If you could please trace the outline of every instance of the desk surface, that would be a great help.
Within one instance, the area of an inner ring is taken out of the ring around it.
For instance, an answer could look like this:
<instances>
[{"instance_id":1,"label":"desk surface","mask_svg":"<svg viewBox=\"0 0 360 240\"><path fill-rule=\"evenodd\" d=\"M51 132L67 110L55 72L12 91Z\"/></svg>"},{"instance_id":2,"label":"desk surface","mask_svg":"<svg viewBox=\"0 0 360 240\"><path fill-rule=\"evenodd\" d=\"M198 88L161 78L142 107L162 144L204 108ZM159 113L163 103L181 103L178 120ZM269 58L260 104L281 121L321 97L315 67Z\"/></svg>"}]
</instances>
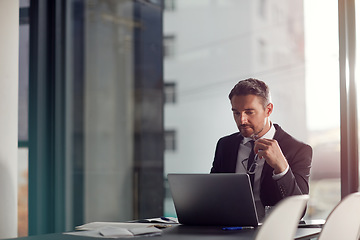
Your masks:
<instances>
[{"instance_id":1,"label":"desk surface","mask_svg":"<svg viewBox=\"0 0 360 240\"><path fill-rule=\"evenodd\" d=\"M220 228L222 227L210 227L188 226L179 225L177 226L171 227L163 230L163 234L159 236L143 237L137 237L133 239L140 240L145 240L143 239L152 240L190 240L188 239L197 240L202 240L223 239L230 240L234 239L239 240L245 239L244 240L254 239L257 230L255 229L242 230L230 231L225 231ZM104 239L108 238L99 238L79 236L70 235L59 233L53 234L48 234L33 236L23 237L14 239L19 240L83 240L87 239L89 240ZM298 228L297 235L298 239L313 239L320 232L321 228ZM129 238L120 238L125 239L129 240Z\"/></svg>"}]
</instances>

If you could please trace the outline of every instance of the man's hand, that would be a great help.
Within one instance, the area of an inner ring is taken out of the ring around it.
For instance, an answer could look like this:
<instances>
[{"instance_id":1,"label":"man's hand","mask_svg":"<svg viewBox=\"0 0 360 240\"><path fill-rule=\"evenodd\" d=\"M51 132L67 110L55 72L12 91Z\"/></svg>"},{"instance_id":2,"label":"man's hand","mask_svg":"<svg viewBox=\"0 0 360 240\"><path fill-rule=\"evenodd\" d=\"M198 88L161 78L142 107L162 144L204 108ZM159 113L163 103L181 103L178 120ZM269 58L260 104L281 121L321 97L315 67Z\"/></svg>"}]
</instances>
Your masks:
<instances>
[{"instance_id":1,"label":"man's hand","mask_svg":"<svg viewBox=\"0 0 360 240\"><path fill-rule=\"evenodd\" d=\"M278 174L286 170L288 163L279 146L277 141L273 139L267 139L261 138L257 140L256 140L254 144L254 150L256 154L257 154L259 158L264 158L267 163L273 168L274 168L274 174Z\"/></svg>"}]
</instances>

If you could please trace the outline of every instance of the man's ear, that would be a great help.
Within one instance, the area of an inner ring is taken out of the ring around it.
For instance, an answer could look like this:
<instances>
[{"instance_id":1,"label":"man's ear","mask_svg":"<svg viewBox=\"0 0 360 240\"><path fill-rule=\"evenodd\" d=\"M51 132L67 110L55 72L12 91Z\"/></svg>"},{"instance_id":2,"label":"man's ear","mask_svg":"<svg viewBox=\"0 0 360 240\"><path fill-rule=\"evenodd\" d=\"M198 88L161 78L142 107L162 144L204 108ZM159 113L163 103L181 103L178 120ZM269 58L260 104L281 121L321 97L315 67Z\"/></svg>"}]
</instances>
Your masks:
<instances>
[{"instance_id":1,"label":"man's ear","mask_svg":"<svg viewBox=\"0 0 360 240\"><path fill-rule=\"evenodd\" d=\"M269 117L271 114L273 110L273 105L274 104L270 103L266 106L266 109L265 109L267 117Z\"/></svg>"}]
</instances>

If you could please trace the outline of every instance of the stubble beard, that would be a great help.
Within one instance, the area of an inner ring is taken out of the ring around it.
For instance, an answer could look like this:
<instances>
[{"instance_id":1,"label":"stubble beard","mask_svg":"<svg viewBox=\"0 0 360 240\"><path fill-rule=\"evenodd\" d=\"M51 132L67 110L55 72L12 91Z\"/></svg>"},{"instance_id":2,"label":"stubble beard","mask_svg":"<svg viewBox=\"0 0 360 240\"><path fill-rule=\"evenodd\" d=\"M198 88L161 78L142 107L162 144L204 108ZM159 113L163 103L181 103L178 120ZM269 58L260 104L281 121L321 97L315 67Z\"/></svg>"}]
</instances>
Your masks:
<instances>
[{"instance_id":1,"label":"stubble beard","mask_svg":"<svg viewBox=\"0 0 360 240\"><path fill-rule=\"evenodd\" d=\"M242 135L243 136L248 138L252 138L253 140L257 140L259 138L259 134L264 130L266 123L265 123L263 127L258 131L255 131L255 128L253 126L245 125L240 125L239 128L240 132ZM246 130L249 128L253 129L252 130L252 133L250 133Z\"/></svg>"}]
</instances>

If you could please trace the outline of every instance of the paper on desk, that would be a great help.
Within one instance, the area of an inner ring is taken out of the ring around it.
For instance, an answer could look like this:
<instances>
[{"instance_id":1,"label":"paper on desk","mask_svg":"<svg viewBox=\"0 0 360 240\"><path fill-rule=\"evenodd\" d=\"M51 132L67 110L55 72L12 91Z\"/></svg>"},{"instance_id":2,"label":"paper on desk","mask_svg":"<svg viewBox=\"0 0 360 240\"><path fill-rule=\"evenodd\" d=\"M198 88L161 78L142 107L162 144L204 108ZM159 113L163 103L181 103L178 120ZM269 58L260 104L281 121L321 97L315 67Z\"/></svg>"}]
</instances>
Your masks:
<instances>
[{"instance_id":1,"label":"paper on desk","mask_svg":"<svg viewBox=\"0 0 360 240\"><path fill-rule=\"evenodd\" d=\"M135 236L140 235L146 235L150 234L152 235L157 234L161 234L162 232L163 231L157 228L152 226L153 227L139 228L133 228L128 230Z\"/></svg>"},{"instance_id":2,"label":"paper on desk","mask_svg":"<svg viewBox=\"0 0 360 240\"><path fill-rule=\"evenodd\" d=\"M147 227L128 229L116 227L104 227L99 230L100 234L105 237L115 238L122 237L128 237L140 235L150 235L161 234L162 232L163 231L155 227Z\"/></svg>"},{"instance_id":3,"label":"paper on desk","mask_svg":"<svg viewBox=\"0 0 360 240\"><path fill-rule=\"evenodd\" d=\"M121 227L111 226L105 226L92 230L87 230L74 232L66 233L64 234L80 236L95 237L100 238L102 237L107 238L111 238L130 237L142 235L143 236L147 236L160 235L163 231L153 226L140 227L138 226L134 228L129 228L129 229Z\"/></svg>"},{"instance_id":4,"label":"paper on desk","mask_svg":"<svg viewBox=\"0 0 360 240\"><path fill-rule=\"evenodd\" d=\"M155 224L151 223L133 223L115 222L93 222L78 226L74 229L79 230L93 230L98 229L104 227L117 227L129 229L132 228L140 228L152 226Z\"/></svg>"},{"instance_id":5,"label":"paper on desk","mask_svg":"<svg viewBox=\"0 0 360 240\"><path fill-rule=\"evenodd\" d=\"M132 232L125 228L115 227L102 227L104 228L100 228L99 231L100 234L105 237L125 237L134 236Z\"/></svg>"}]
</instances>

